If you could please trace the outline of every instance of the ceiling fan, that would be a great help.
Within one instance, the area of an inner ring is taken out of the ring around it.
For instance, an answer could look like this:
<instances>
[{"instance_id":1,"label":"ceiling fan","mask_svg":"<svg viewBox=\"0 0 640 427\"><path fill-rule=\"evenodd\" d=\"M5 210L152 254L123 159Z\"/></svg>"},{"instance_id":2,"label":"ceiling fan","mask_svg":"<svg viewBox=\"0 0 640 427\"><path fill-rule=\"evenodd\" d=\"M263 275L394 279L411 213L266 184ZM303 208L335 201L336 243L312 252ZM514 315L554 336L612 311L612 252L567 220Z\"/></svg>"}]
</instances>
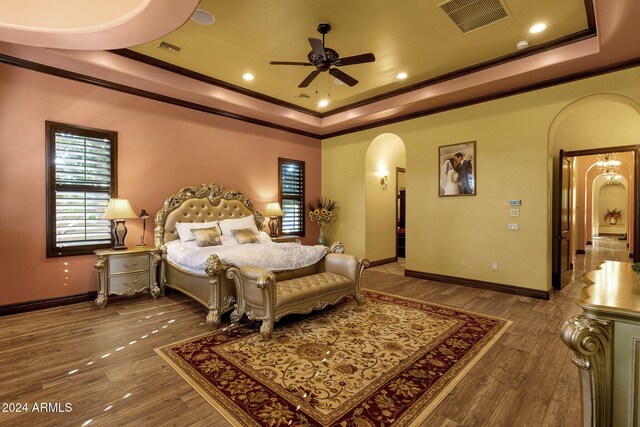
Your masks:
<instances>
[{"instance_id":1,"label":"ceiling fan","mask_svg":"<svg viewBox=\"0 0 640 427\"><path fill-rule=\"evenodd\" d=\"M359 81L337 68L331 68L332 66L339 67L348 65L352 65L376 61L373 53L368 53L341 58L335 50L325 47L325 34L329 32L331 28L330 23L322 22L317 26L317 31L322 34L322 40L310 37L308 39L312 49L307 56L309 62L271 61L270 65L287 65L310 66L315 66L316 70L312 71L297 87L303 88L308 87L311 82L322 72L327 71L337 79L352 87L359 83Z\"/></svg>"}]
</instances>

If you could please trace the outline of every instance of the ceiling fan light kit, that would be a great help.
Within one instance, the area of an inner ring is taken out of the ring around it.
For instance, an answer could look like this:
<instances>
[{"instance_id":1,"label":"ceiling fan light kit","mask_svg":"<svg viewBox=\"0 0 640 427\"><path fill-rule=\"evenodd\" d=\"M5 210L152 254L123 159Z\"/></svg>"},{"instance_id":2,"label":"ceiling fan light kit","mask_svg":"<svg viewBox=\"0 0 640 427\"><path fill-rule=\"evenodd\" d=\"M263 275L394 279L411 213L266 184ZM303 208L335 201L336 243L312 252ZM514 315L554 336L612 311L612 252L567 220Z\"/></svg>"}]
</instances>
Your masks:
<instances>
[{"instance_id":1,"label":"ceiling fan light kit","mask_svg":"<svg viewBox=\"0 0 640 427\"><path fill-rule=\"evenodd\" d=\"M317 67L297 86L301 88L308 87L318 75L322 72L328 71L332 76L351 87L359 83L357 80L336 67L366 63L375 61L375 57L373 53L367 53L343 58L333 49L325 47L325 36L331 29L331 25L325 22L321 22L316 29L322 36L322 40L310 37L308 39L312 49L307 56L308 62L278 61L271 61L270 65L284 65L313 66Z\"/></svg>"}]
</instances>

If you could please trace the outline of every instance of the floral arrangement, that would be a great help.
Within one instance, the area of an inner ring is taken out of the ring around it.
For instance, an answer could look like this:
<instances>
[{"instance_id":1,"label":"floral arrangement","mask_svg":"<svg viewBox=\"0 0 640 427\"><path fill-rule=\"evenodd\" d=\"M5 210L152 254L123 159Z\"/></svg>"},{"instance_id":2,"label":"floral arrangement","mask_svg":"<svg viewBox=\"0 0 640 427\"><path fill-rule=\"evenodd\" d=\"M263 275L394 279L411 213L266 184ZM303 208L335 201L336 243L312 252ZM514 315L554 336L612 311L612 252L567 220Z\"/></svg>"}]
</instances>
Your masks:
<instances>
[{"instance_id":1,"label":"floral arrangement","mask_svg":"<svg viewBox=\"0 0 640 427\"><path fill-rule=\"evenodd\" d=\"M622 212L616 208L612 209L614 210L609 210L608 208L604 218L606 220L605 221L610 219L610 218L616 221L620 220L622 216Z\"/></svg>"},{"instance_id":2,"label":"floral arrangement","mask_svg":"<svg viewBox=\"0 0 640 427\"><path fill-rule=\"evenodd\" d=\"M337 206L335 201L330 199L325 199L318 197L315 203L309 203L309 214L311 221L317 222L322 225L324 224L331 223L336 220L336 212Z\"/></svg>"}]
</instances>

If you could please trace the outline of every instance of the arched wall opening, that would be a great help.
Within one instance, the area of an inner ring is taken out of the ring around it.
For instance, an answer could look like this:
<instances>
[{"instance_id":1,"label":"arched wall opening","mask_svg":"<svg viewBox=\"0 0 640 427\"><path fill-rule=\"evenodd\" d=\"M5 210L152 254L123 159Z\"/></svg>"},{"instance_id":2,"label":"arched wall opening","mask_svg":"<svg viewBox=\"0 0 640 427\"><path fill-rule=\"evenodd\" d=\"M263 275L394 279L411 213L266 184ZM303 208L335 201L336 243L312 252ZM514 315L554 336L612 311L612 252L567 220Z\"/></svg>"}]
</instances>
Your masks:
<instances>
[{"instance_id":1,"label":"arched wall opening","mask_svg":"<svg viewBox=\"0 0 640 427\"><path fill-rule=\"evenodd\" d=\"M635 184L633 178L633 152L618 153L618 159L622 161L619 172L622 176L621 181L624 185L626 196L626 205L619 202L614 206L610 206L602 212L598 211L598 203L594 203L595 197L606 182L595 161L596 155L582 157L578 159L587 163L592 162L584 175L584 185L579 188L581 198L584 202L583 216L578 216L577 226L578 230L578 238L576 242L576 251L581 254L592 242L593 237L603 233L607 235L610 230L599 230L599 223L604 220L604 214L607 209L619 209L623 214L627 237L629 242L633 241L634 235L633 219L635 215L635 208L633 199ZM620 231L618 227L612 231ZM600 212L602 215L594 215Z\"/></svg>"},{"instance_id":2,"label":"arched wall opening","mask_svg":"<svg viewBox=\"0 0 640 427\"><path fill-rule=\"evenodd\" d=\"M629 219L635 218L635 159L640 131L640 105L633 99L617 94L599 94L588 96L571 103L560 112L552 123L549 133L550 155L550 189L549 194L553 196L553 211L550 217L549 252L553 258L551 265L556 265L556 256L551 247L558 233L559 182L559 154L561 150L573 157L571 188L572 198L571 233L571 254L584 253L585 246L589 244L594 229L593 206L593 188L592 184L600 172L594 166L596 154L618 151L618 155L627 156L620 169L627 181L628 200L625 209ZM635 239L635 221L629 221L628 226L629 243Z\"/></svg>"},{"instance_id":3,"label":"arched wall opening","mask_svg":"<svg viewBox=\"0 0 640 427\"><path fill-rule=\"evenodd\" d=\"M608 235L626 235L628 231L627 227L629 223L628 210L629 199L628 194L628 183L626 178L622 177L619 184L611 185L606 179L602 173L592 182L592 208L591 212L592 224L592 228L591 232L593 236ZM622 212L621 220L612 221L606 218L607 212L611 212L615 210Z\"/></svg>"},{"instance_id":4,"label":"arched wall opening","mask_svg":"<svg viewBox=\"0 0 640 427\"><path fill-rule=\"evenodd\" d=\"M396 259L396 217L397 213L396 176L396 168L406 168L406 151L404 141L398 136L391 133L384 133L373 139L367 149L365 161L365 255L371 262L392 261Z\"/></svg>"}]
</instances>

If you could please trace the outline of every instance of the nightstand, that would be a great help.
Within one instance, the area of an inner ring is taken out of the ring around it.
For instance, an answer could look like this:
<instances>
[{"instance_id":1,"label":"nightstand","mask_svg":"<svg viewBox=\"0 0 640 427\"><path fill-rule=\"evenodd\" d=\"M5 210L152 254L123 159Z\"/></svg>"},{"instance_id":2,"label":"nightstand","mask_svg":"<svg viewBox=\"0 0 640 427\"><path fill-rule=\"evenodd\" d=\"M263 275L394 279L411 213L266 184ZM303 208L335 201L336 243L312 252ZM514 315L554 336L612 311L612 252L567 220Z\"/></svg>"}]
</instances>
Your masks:
<instances>
[{"instance_id":1,"label":"nightstand","mask_svg":"<svg viewBox=\"0 0 640 427\"><path fill-rule=\"evenodd\" d=\"M155 299L160 293L156 278L157 266L161 259L160 255L154 247L143 247L135 247L124 250L114 250L110 249L93 251L97 256L97 260L94 266L98 271L98 296L95 301L98 306L102 307L106 305L108 296L113 294L129 296L148 291Z\"/></svg>"},{"instance_id":2,"label":"nightstand","mask_svg":"<svg viewBox=\"0 0 640 427\"><path fill-rule=\"evenodd\" d=\"M299 236L291 235L288 236L281 236L271 237L272 241L278 243L289 243L289 242L301 244L300 238Z\"/></svg>"}]
</instances>

